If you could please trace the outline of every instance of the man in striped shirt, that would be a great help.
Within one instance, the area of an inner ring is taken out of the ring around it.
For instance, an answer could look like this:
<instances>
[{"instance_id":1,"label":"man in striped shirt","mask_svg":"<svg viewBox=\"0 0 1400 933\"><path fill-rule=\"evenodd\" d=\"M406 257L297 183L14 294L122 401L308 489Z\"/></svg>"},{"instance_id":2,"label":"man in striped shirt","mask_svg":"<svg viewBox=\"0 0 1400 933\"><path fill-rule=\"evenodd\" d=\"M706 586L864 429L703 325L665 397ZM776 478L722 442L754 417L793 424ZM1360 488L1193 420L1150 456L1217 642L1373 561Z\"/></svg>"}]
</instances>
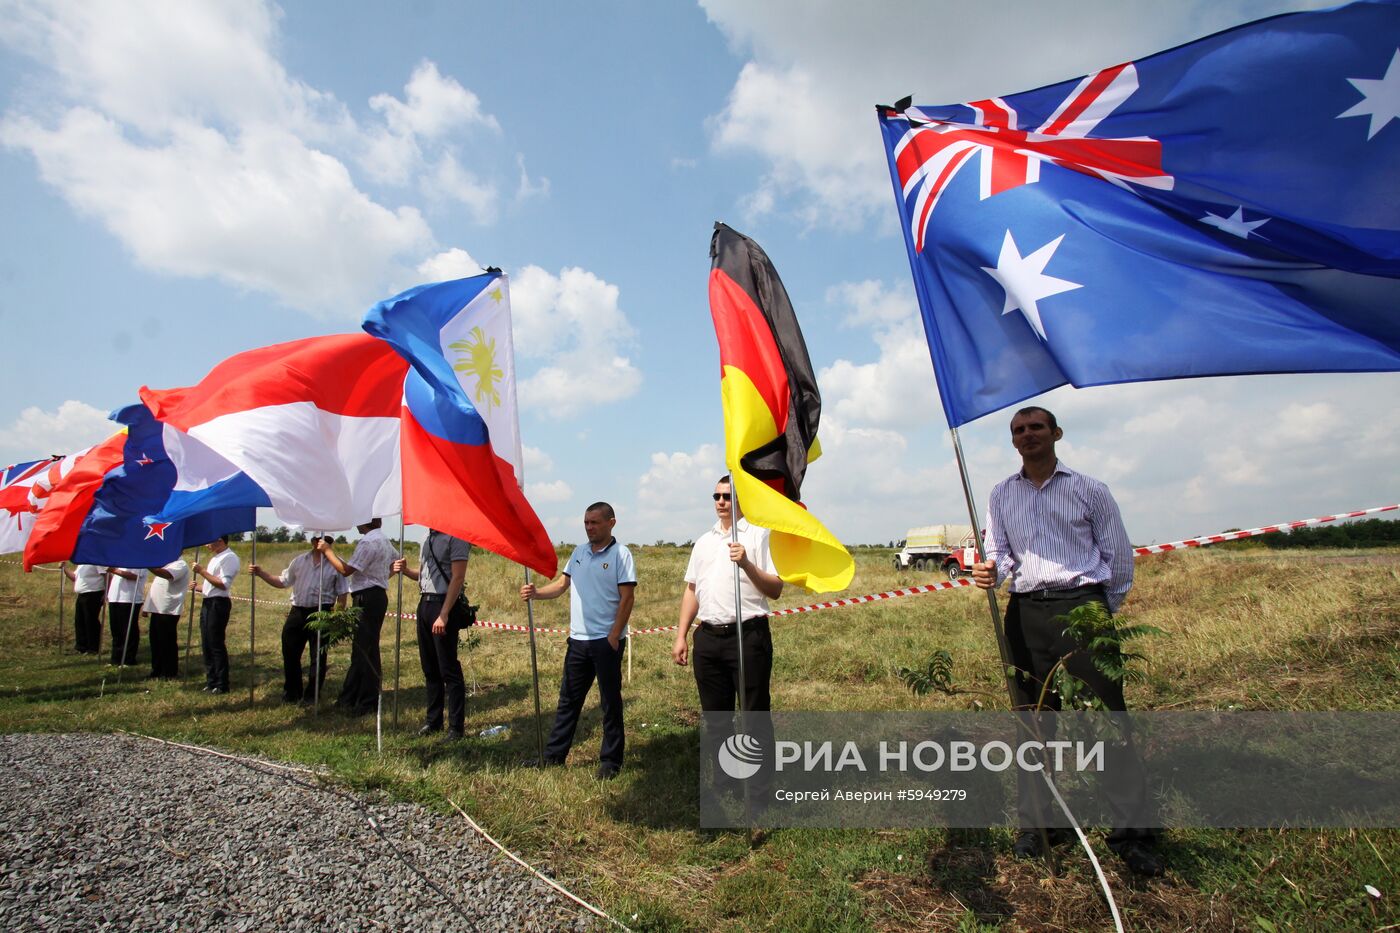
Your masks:
<instances>
[{"instance_id":1,"label":"man in striped shirt","mask_svg":"<svg viewBox=\"0 0 1400 933\"><path fill-rule=\"evenodd\" d=\"M974 582L985 590L1009 580L1010 600L1005 619L1006 637L1016 675L1017 707L1032 710L1041 699L1043 682L1063 657L1066 671L1084 683L1111 711L1126 710L1122 683L1101 673L1066 630L1063 617L1077 606L1098 601L1114 613L1133 584L1134 554L1117 506L1106 485L1059 462L1054 445L1064 435L1052 413L1041 407L1026 407L1015 413L1010 426L1012 443L1022 458L1023 468L992 489L986 521L986 560L973 567ZM1129 778L1105 792L1119 824L1108 837L1108 844L1135 874L1161 875L1165 867L1155 848L1156 830L1141 828L1150 820L1146 784L1140 760L1130 742L1123 745L1116 766ZM1024 857L1043 855L1039 827L1048 825L1048 793L1035 798L1024 785L1019 795L1018 814L1022 828L1016 837L1015 854ZM1046 690L1045 707L1059 709L1059 696Z\"/></svg>"}]
</instances>

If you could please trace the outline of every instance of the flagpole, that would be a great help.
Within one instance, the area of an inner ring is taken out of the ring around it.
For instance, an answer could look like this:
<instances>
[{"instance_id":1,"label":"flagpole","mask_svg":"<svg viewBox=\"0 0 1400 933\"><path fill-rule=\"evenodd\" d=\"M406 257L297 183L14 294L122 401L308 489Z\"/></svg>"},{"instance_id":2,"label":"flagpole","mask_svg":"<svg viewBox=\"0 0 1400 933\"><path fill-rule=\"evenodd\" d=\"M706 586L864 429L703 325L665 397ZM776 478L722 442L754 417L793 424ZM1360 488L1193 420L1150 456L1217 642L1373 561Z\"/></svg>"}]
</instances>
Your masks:
<instances>
[{"instance_id":1,"label":"flagpole","mask_svg":"<svg viewBox=\"0 0 1400 933\"><path fill-rule=\"evenodd\" d=\"M193 585L194 579L191 574L191 586L187 590L185 595L189 602L186 645L184 666L185 676L188 676L190 665L190 657L192 645L192 637L195 602ZM193 563L198 564L201 548L197 545ZM105 589L104 591L104 609L106 604ZM256 539L256 529L253 535Z\"/></svg>"},{"instance_id":2,"label":"flagpole","mask_svg":"<svg viewBox=\"0 0 1400 933\"><path fill-rule=\"evenodd\" d=\"M396 628L395 634L394 675L394 692L392 714L392 728L397 732L399 721L400 661L402 614L402 602L403 580L404 575L401 571L398 575L397 587L395 620ZM401 562L404 558L405 525L401 511L400 516L400 532L398 544L398 558ZM420 551L420 568L421 566L421 549Z\"/></svg>"},{"instance_id":3,"label":"flagpole","mask_svg":"<svg viewBox=\"0 0 1400 933\"><path fill-rule=\"evenodd\" d=\"M738 690L739 732L748 735L745 698L746 679L745 675L740 565L733 562L735 600L734 604L739 675L738 682ZM736 484L731 475L731 544L739 544L737 524L740 509ZM754 840L750 798L748 782L744 783L744 803L745 821L750 827L750 845Z\"/></svg>"},{"instance_id":4,"label":"flagpole","mask_svg":"<svg viewBox=\"0 0 1400 933\"><path fill-rule=\"evenodd\" d=\"M256 669L255 662L256 596L256 586L257 578L256 574L250 574L250 674L249 697L250 708L255 704ZM257 552L256 521L251 546L250 563L257 563Z\"/></svg>"},{"instance_id":5,"label":"flagpole","mask_svg":"<svg viewBox=\"0 0 1400 933\"><path fill-rule=\"evenodd\" d=\"M1011 710L1015 712L1018 705L1011 656L995 591L995 586L986 590L989 613L997 643ZM957 427L949 426L966 502L979 562L985 560L987 555L982 525L978 515ZM1058 861L1051 845L1047 829L1042 826L1036 828L1039 834L1042 850L1049 861L1052 874L1058 874ZM1042 793L1039 783L1032 781L1029 787L1036 812L1042 812ZM1021 727L1026 728L1025 721L1018 717Z\"/></svg>"},{"instance_id":6,"label":"flagpole","mask_svg":"<svg viewBox=\"0 0 1400 933\"><path fill-rule=\"evenodd\" d=\"M950 427L950 431L978 556L979 561L987 559L982 526L977 510L957 427ZM1015 679L1011 673L1011 657L994 588L985 591L992 625L997 643L1011 708L1016 709Z\"/></svg>"},{"instance_id":7,"label":"flagpole","mask_svg":"<svg viewBox=\"0 0 1400 933\"><path fill-rule=\"evenodd\" d=\"M539 768L545 767L542 716L539 688L539 680L535 628L533 616L533 599L526 601L534 700ZM526 567L524 571L524 580L526 585L530 585L531 579L530 569Z\"/></svg>"},{"instance_id":8,"label":"flagpole","mask_svg":"<svg viewBox=\"0 0 1400 933\"><path fill-rule=\"evenodd\" d=\"M315 633L315 641L313 663L313 704L315 712L319 715L319 688L321 677L321 644L322 634L319 627ZM316 612L322 612L324 605L324 570L327 563L323 555L318 549L312 548L319 557L319 564L316 568L317 582L317 595ZM322 532L316 532L315 537L319 540Z\"/></svg>"},{"instance_id":9,"label":"flagpole","mask_svg":"<svg viewBox=\"0 0 1400 933\"><path fill-rule=\"evenodd\" d=\"M58 619L58 649L62 654L63 636L63 627L65 595L64 590L65 575L64 570L66 562L61 561L59 566Z\"/></svg>"}]
</instances>

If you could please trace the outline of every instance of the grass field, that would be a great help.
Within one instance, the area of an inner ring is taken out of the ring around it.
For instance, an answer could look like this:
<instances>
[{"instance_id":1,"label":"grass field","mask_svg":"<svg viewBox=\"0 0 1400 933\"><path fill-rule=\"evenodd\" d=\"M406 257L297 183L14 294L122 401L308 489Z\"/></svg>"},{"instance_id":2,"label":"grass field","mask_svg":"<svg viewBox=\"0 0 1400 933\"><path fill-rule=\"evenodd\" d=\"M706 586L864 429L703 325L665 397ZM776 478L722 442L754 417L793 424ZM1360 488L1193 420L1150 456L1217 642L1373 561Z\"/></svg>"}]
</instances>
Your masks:
<instances>
[{"instance_id":1,"label":"grass field","mask_svg":"<svg viewBox=\"0 0 1400 933\"><path fill-rule=\"evenodd\" d=\"M0 729L7 731L132 731L327 767L344 783L448 810L451 798L507 845L633 928L664 930L1098 930L1112 927L1083 852L1068 852L1059 875L1009 857L1010 831L775 831L753 846L745 833L697 830L696 693L690 672L670 663L671 634L635 636L627 700L628 756L622 776L604 785L592 779L601 732L594 694L568 767L542 772L519 766L536 748L527 640L523 634L481 630L479 646L463 655L469 681L468 734L507 724L507 734L450 745L414 737L424 702L413 631L404 630L398 730L385 734L383 756L375 754L374 722L282 705L278 607L257 608L257 669L248 668L249 606L237 603L229 633L234 683L229 697L202 694L202 669L183 682L148 684L143 666L128 670L123 682L100 660L72 653L72 621L56 616L57 575L0 563ZM1129 689L1129 706L1151 709L1400 710L1400 555L1393 551L1304 553L1216 549L1145 558L1124 613L1167 632L1145 644L1147 678ZM1400 925L1400 830L1201 831L1168 833L1169 877L1148 883L1129 878L1095 838L1129 928L1158 930L1377 930ZM775 620L775 709L865 710L967 708L968 696L912 696L895 674L942 647L954 654L960 687L1005 694L982 595L958 590ZM686 555L680 548L635 547L640 580L633 627L674 625ZM468 574L468 587L485 620L524 624L519 568L479 551ZM928 582L928 576L894 571L886 550L861 550L852 595ZM563 639L545 634L540 641L541 694L548 719L557 693ZM536 604L537 625L567 626L567 600ZM298 547L260 544L260 563L281 568ZM392 685L394 624L385 624L386 688ZM333 652L328 690L338 690L347 648ZM416 584L405 584L405 610L416 605ZM814 601L789 590L779 606ZM248 703L249 673L256 676L255 701ZM283 595L259 585L259 599ZM385 692L386 727L394 698ZM149 661L143 634L139 666ZM246 575L234 590L248 596Z\"/></svg>"}]
</instances>

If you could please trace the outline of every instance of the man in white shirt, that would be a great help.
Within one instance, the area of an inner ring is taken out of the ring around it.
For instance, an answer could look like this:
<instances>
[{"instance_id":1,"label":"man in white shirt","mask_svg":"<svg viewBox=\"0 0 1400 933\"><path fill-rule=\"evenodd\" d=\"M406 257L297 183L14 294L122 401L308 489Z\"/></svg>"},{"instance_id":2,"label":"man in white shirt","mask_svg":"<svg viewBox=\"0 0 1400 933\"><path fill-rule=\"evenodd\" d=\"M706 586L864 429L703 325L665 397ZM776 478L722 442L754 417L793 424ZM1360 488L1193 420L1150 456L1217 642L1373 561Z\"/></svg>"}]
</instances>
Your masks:
<instances>
[{"instance_id":1,"label":"man in white shirt","mask_svg":"<svg viewBox=\"0 0 1400 933\"><path fill-rule=\"evenodd\" d=\"M231 612L231 585L241 566L238 556L228 547L226 536L222 536L209 544L208 548L213 555L206 566L197 563L193 565L194 574L201 579L191 582L191 589L200 584L202 596L200 623L203 655L206 673L206 692L213 694L226 694L229 690L229 659L226 644L226 631Z\"/></svg>"},{"instance_id":2,"label":"man in white shirt","mask_svg":"<svg viewBox=\"0 0 1400 933\"><path fill-rule=\"evenodd\" d=\"M110 664L120 666L135 664L140 634L137 622L146 574L145 569L108 567L109 580L107 594L109 627L112 640Z\"/></svg>"},{"instance_id":3,"label":"man in white shirt","mask_svg":"<svg viewBox=\"0 0 1400 933\"><path fill-rule=\"evenodd\" d=\"M143 614L149 616L151 656L151 679L178 679L178 623L183 610L185 594L189 588L191 573L189 566L183 559L178 558L160 568L154 568L150 571L153 577L143 608Z\"/></svg>"},{"instance_id":4,"label":"man in white shirt","mask_svg":"<svg viewBox=\"0 0 1400 933\"><path fill-rule=\"evenodd\" d=\"M66 563L61 565L63 572L74 585L75 601L74 619L75 633L75 650L81 654L98 654L100 649L101 627L101 612L106 581L104 568L87 564L74 565L70 570Z\"/></svg>"},{"instance_id":5,"label":"man in white shirt","mask_svg":"<svg viewBox=\"0 0 1400 933\"><path fill-rule=\"evenodd\" d=\"M331 565L317 548L321 538L313 535L308 551L296 556L279 576L273 576L258 564L250 565L250 571L268 584L279 589L292 588L291 607L286 618L281 638L284 667L284 703L310 702L318 695L325 678L328 646L321 644L319 638L306 627L311 614L344 605L347 589L345 577ZM301 659L308 643L319 645L319 653L313 648L313 677L305 677Z\"/></svg>"},{"instance_id":6,"label":"man in white shirt","mask_svg":"<svg viewBox=\"0 0 1400 933\"><path fill-rule=\"evenodd\" d=\"M353 640L351 660L337 705L350 715L363 715L377 710L382 675L380 634L387 607L387 585L391 564L397 556L395 548L380 529L381 518L356 526L362 536L347 562L334 553L331 541L324 538L316 546L336 570L348 579L348 587L352 604L361 609L361 617Z\"/></svg>"},{"instance_id":7,"label":"man in white shirt","mask_svg":"<svg viewBox=\"0 0 1400 933\"><path fill-rule=\"evenodd\" d=\"M716 483L713 496L717 522L695 542L685 575L686 585L680 609L678 632L672 649L675 664L685 666L688 659L687 635L694 621L699 620L694 640L693 665L702 711L734 711L739 689L743 690L743 708L746 712L771 710L770 681L773 648L768 620L769 600L780 596L784 584L773 569L769 546L769 533L738 516L737 543L732 540L732 485L727 474ZM743 619L744 683L740 686L736 621ZM735 564L739 568L742 617L735 612Z\"/></svg>"}]
</instances>

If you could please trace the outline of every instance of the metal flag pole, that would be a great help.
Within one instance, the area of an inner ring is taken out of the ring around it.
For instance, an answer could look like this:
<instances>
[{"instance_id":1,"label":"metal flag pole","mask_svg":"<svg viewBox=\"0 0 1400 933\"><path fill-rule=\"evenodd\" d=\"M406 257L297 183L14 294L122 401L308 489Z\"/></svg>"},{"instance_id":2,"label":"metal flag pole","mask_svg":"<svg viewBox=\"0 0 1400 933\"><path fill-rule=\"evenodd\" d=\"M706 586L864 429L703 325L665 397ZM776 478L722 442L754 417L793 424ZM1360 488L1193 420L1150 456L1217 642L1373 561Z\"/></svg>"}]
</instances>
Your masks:
<instances>
[{"instance_id":1,"label":"metal flag pole","mask_svg":"<svg viewBox=\"0 0 1400 933\"><path fill-rule=\"evenodd\" d=\"M315 633L315 641L313 663L313 704L316 714L319 714L319 691L322 661L321 654L322 634L319 627ZM316 553L320 563L314 562L317 578L317 591L316 612L322 611L324 607L324 570L328 563L320 550L316 548ZM317 532L315 537L320 538L321 533Z\"/></svg>"},{"instance_id":2,"label":"metal flag pole","mask_svg":"<svg viewBox=\"0 0 1400 933\"><path fill-rule=\"evenodd\" d=\"M535 626L533 616L533 599L526 601L527 611L527 624L529 637L536 725L538 760L540 767L544 767L544 743L541 704L540 698ZM531 582L531 575L529 567L524 569L524 581L528 586Z\"/></svg>"},{"instance_id":3,"label":"metal flag pole","mask_svg":"<svg viewBox=\"0 0 1400 933\"><path fill-rule=\"evenodd\" d=\"M185 676L187 676L190 669L190 657L192 645L192 636L195 605L195 592L193 588L194 578L191 573L191 583L185 594L189 602L186 645L184 665ZM197 545L193 564L198 564L201 548ZM256 529L253 535L256 539Z\"/></svg>"},{"instance_id":4,"label":"metal flag pole","mask_svg":"<svg viewBox=\"0 0 1400 933\"><path fill-rule=\"evenodd\" d=\"M741 570L738 563L733 563L735 600L734 604L736 631L735 631L739 673L737 694L738 698L739 732L748 735L745 696L746 680L745 675L741 586ZM731 544L739 544L737 524L739 513L739 501L737 493L737 483L733 483L731 475ZM749 784L744 782L744 803L745 821L750 827L750 845L755 841Z\"/></svg>"},{"instance_id":5,"label":"metal flag pole","mask_svg":"<svg viewBox=\"0 0 1400 933\"><path fill-rule=\"evenodd\" d=\"M126 605L133 607L128 612L128 618L121 656L121 662L118 666L118 684L122 684L125 667L128 666L127 661L133 627L139 615L141 603L127 603ZM140 595L138 582L138 596Z\"/></svg>"},{"instance_id":6,"label":"metal flag pole","mask_svg":"<svg viewBox=\"0 0 1400 933\"><path fill-rule=\"evenodd\" d=\"M398 575L396 601L395 624L394 689L392 712L392 727L397 732L399 723L400 659L401 644L403 579L404 575L401 571ZM401 562L404 558L405 525L401 511L400 518L400 532L398 544L398 557ZM420 568L422 563L420 549Z\"/></svg>"},{"instance_id":7,"label":"metal flag pole","mask_svg":"<svg viewBox=\"0 0 1400 933\"><path fill-rule=\"evenodd\" d=\"M65 584L66 575L64 571L66 562L60 562L58 578L59 579L58 602L58 649L62 654L63 636L63 627L65 596Z\"/></svg>"},{"instance_id":8,"label":"metal flag pole","mask_svg":"<svg viewBox=\"0 0 1400 933\"><path fill-rule=\"evenodd\" d=\"M251 708L255 701L256 672L255 659L256 597L256 575L250 575L250 669L249 702ZM257 563L257 538L255 527L251 547L250 563Z\"/></svg>"},{"instance_id":9,"label":"metal flag pole","mask_svg":"<svg viewBox=\"0 0 1400 933\"><path fill-rule=\"evenodd\" d=\"M1017 700L1011 656L994 587L986 590L989 613L997 643L1011 710L1016 711ZM973 533L979 561L987 559L982 525L977 511L957 427L949 427ZM1058 864L1045 827L1038 827L1043 852L1050 861L1052 873L1057 873ZM1039 784L1031 782L1031 794L1038 813L1041 808L1041 792ZM1022 728L1026 728L1022 719Z\"/></svg>"}]
</instances>

